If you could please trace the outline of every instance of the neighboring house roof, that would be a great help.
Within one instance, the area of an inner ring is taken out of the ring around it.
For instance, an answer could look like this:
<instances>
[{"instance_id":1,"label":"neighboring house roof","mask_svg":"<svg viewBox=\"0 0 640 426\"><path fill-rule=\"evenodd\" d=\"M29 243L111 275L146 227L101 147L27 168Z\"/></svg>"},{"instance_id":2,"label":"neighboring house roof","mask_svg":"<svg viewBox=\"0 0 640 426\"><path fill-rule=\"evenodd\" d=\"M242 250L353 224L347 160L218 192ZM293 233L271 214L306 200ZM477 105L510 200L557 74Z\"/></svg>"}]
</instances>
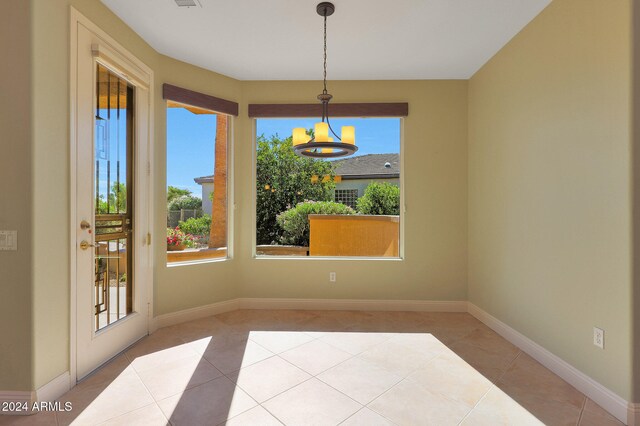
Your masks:
<instances>
[{"instance_id":1,"label":"neighboring house roof","mask_svg":"<svg viewBox=\"0 0 640 426\"><path fill-rule=\"evenodd\" d=\"M194 180L196 183L201 185L207 183L213 183L214 181L214 176L212 175L208 176L206 176L194 178Z\"/></svg>"},{"instance_id":2,"label":"neighboring house roof","mask_svg":"<svg viewBox=\"0 0 640 426\"><path fill-rule=\"evenodd\" d=\"M400 159L399 154L391 153L385 154L370 154L352 157L335 161L335 174L342 177L343 180L347 179L369 179L392 178L399 178L400 174Z\"/></svg>"},{"instance_id":3,"label":"neighboring house roof","mask_svg":"<svg viewBox=\"0 0 640 426\"><path fill-rule=\"evenodd\" d=\"M352 157L334 161L335 167L335 174L343 179L370 179L399 178L400 174L399 154L390 153L384 154L370 154ZM213 175L194 178L195 182L201 185L207 183L213 183L214 179Z\"/></svg>"}]
</instances>

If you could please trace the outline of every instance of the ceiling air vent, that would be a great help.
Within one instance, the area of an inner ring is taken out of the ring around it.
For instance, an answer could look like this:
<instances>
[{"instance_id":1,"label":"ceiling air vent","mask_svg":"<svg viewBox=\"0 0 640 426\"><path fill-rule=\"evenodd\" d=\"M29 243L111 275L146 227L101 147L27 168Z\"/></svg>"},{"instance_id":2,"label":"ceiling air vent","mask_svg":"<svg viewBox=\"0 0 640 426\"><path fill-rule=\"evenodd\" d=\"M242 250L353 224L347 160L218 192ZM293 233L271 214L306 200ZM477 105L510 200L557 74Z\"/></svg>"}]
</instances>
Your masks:
<instances>
[{"instance_id":1,"label":"ceiling air vent","mask_svg":"<svg viewBox=\"0 0 640 426\"><path fill-rule=\"evenodd\" d=\"M202 6L199 1L200 0L174 0L177 5L177 6L182 7L202 7Z\"/></svg>"}]
</instances>

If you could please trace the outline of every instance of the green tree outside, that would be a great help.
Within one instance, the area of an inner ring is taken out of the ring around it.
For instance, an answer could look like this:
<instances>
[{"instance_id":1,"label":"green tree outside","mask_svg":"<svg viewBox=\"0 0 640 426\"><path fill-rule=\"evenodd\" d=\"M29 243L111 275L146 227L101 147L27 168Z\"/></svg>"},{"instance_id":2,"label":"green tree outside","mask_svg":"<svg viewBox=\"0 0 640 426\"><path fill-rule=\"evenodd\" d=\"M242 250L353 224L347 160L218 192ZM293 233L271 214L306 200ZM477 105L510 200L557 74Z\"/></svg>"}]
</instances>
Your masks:
<instances>
[{"instance_id":1,"label":"green tree outside","mask_svg":"<svg viewBox=\"0 0 640 426\"><path fill-rule=\"evenodd\" d=\"M332 191L335 187L334 178L334 168L333 163L299 156L295 154L292 148L292 137L281 139L276 135L268 139L262 135L257 138L256 220L258 245L271 244L277 244L282 240L283 230L277 223L276 219L277 215L306 200L321 201L332 201Z\"/></svg>"},{"instance_id":2,"label":"green tree outside","mask_svg":"<svg viewBox=\"0 0 640 426\"><path fill-rule=\"evenodd\" d=\"M112 186L111 190L108 195L106 201L103 195L100 194L97 205L97 213L102 214L125 213L127 208L127 192L125 183L119 183L115 182Z\"/></svg>"},{"instance_id":3,"label":"green tree outside","mask_svg":"<svg viewBox=\"0 0 640 426\"><path fill-rule=\"evenodd\" d=\"M167 189L167 202L168 204L176 198L182 196L188 195L192 195L191 191L187 189L181 189L170 185Z\"/></svg>"},{"instance_id":4,"label":"green tree outside","mask_svg":"<svg viewBox=\"0 0 640 426\"><path fill-rule=\"evenodd\" d=\"M168 204L168 211L190 210L202 210L202 200L199 198L192 195L182 195L175 198L170 202Z\"/></svg>"}]
</instances>

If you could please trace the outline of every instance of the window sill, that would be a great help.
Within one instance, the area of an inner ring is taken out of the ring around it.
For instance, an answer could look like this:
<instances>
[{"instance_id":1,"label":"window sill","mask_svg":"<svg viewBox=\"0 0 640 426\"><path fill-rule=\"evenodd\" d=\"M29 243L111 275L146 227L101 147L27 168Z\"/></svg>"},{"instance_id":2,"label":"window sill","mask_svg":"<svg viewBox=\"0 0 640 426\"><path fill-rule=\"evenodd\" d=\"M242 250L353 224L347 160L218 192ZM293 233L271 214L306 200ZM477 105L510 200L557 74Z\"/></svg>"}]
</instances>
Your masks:
<instances>
[{"instance_id":1,"label":"window sill","mask_svg":"<svg viewBox=\"0 0 640 426\"><path fill-rule=\"evenodd\" d=\"M193 264L198 264L211 262L228 260L228 256L227 247L222 248L206 249L196 249L176 251L167 251L167 266L172 267Z\"/></svg>"},{"instance_id":2,"label":"window sill","mask_svg":"<svg viewBox=\"0 0 640 426\"><path fill-rule=\"evenodd\" d=\"M256 254L252 257L257 260L299 260L322 261L393 261L404 261L404 257L369 257L345 256L341 257L329 256L317 256L275 255L260 255Z\"/></svg>"}]
</instances>

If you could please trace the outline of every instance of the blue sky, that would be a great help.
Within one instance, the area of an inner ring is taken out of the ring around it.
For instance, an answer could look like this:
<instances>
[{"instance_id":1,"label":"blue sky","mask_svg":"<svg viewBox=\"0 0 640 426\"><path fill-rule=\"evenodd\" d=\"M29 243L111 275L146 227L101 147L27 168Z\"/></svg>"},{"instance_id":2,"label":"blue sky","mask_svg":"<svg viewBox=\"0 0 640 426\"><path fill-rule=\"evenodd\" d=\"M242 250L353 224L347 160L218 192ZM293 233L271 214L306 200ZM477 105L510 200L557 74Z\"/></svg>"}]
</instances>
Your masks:
<instances>
[{"instance_id":1,"label":"blue sky","mask_svg":"<svg viewBox=\"0 0 640 426\"><path fill-rule=\"evenodd\" d=\"M126 113L124 109L120 110L119 117L117 109L112 109L109 117L107 109L99 109L99 116L105 120L96 120L95 147L95 159L98 163L97 168L99 173L97 190L102 199L106 201L108 195L112 190L116 182L126 183L127 164L126 121ZM120 167L118 176L118 163ZM108 163L110 167L108 171Z\"/></svg>"},{"instance_id":2,"label":"blue sky","mask_svg":"<svg viewBox=\"0 0 640 426\"><path fill-rule=\"evenodd\" d=\"M356 143L358 150L355 155L362 155L376 153L399 153L400 145L400 119L392 118L343 118L341 119L330 119L331 126L336 133L340 136L341 126L351 125L356 127ZM267 137L273 134L277 134L282 137L286 137L291 136L293 127L313 128L315 123L321 119L261 119L257 120L257 125L256 134L259 135L263 134Z\"/></svg>"},{"instance_id":3,"label":"blue sky","mask_svg":"<svg viewBox=\"0 0 640 426\"><path fill-rule=\"evenodd\" d=\"M213 174L216 120L214 115L197 115L181 108L167 108L167 185L191 190L197 196L201 196L201 187L194 182L194 178ZM352 125L356 127L356 144L359 149L355 155L362 155L374 153L400 153L400 119L388 118L346 118L330 120L332 127L339 136L341 125ZM319 119L259 119L256 125L257 135L263 134L268 137L277 134L282 138L289 137L294 127L312 128Z\"/></svg>"},{"instance_id":4,"label":"blue sky","mask_svg":"<svg viewBox=\"0 0 640 426\"><path fill-rule=\"evenodd\" d=\"M216 115L196 115L182 108L167 108L167 185L174 186L183 189L190 189L194 195L201 196L201 186L194 182L194 178L213 174L214 164L216 121Z\"/></svg>"}]
</instances>

